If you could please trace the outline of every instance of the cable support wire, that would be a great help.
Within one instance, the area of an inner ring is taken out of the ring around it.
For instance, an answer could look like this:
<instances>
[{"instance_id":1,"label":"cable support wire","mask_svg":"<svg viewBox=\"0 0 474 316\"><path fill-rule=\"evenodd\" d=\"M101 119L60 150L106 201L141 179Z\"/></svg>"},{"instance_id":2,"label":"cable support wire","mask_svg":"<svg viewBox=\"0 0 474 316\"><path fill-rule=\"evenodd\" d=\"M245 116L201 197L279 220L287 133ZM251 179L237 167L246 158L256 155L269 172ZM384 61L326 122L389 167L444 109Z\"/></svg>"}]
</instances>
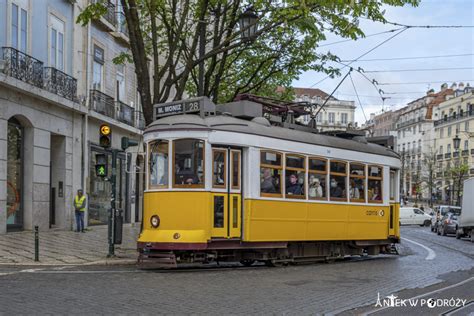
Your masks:
<instances>
[{"instance_id":1,"label":"cable support wire","mask_svg":"<svg viewBox=\"0 0 474 316\"><path fill-rule=\"evenodd\" d=\"M356 88L351 75L349 72L349 76L355 93L357 97L358 103L359 101L359 106L361 107L364 117L364 118L367 123L367 118L363 107L361 102Z\"/></svg>"},{"instance_id":2,"label":"cable support wire","mask_svg":"<svg viewBox=\"0 0 474 316\"><path fill-rule=\"evenodd\" d=\"M339 70L341 70L349 66L356 61L365 56L379 47L389 41L402 33L408 29L409 28L403 28L398 32L386 39L372 48L355 59L343 67L338 69ZM331 76L329 75L309 87L311 88L319 84L324 81Z\"/></svg>"},{"instance_id":3,"label":"cable support wire","mask_svg":"<svg viewBox=\"0 0 474 316\"><path fill-rule=\"evenodd\" d=\"M472 53L467 53L465 54L461 54L441 55L419 56L409 57L398 57L384 58L364 59L360 59L356 61L360 62L364 62L381 61L404 60L425 59L439 58L443 58L460 57L473 56L474 54ZM355 61L355 60L341 60L341 62L348 62Z\"/></svg>"},{"instance_id":4,"label":"cable support wire","mask_svg":"<svg viewBox=\"0 0 474 316\"><path fill-rule=\"evenodd\" d=\"M325 100L324 102L318 110L314 116L315 117L316 117L333 95L339 87L351 72L353 69L352 70L352 66L346 75L345 75L336 87L331 93Z\"/></svg>"},{"instance_id":5,"label":"cable support wire","mask_svg":"<svg viewBox=\"0 0 474 316\"><path fill-rule=\"evenodd\" d=\"M386 31L370 34L357 39L356 40L352 39L346 39L338 41L328 43L324 44L318 45L318 47L323 47L327 46L334 45L346 42L355 41L362 39L388 33L392 33L402 29L404 28L396 28L398 29L393 29Z\"/></svg>"},{"instance_id":6,"label":"cable support wire","mask_svg":"<svg viewBox=\"0 0 474 316\"><path fill-rule=\"evenodd\" d=\"M453 82L457 81L458 82L470 82L474 81L474 79L458 79L454 80L436 81L414 82L390 82L382 83L384 82L378 83L376 84L380 85L406 85L423 84L442 83Z\"/></svg>"},{"instance_id":7,"label":"cable support wire","mask_svg":"<svg viewBox=\"0 0 474 316\"><path fill-rule=\"evenodd\" d=\"M474 67L455 67L453 68L433 68L413 69L403 69L383 70L362 70L363 72L368 73L379 73L398 72L414 72L433 71L438 71L457 70L465 70L474 69Z\"/></svg>"}]
</instances>

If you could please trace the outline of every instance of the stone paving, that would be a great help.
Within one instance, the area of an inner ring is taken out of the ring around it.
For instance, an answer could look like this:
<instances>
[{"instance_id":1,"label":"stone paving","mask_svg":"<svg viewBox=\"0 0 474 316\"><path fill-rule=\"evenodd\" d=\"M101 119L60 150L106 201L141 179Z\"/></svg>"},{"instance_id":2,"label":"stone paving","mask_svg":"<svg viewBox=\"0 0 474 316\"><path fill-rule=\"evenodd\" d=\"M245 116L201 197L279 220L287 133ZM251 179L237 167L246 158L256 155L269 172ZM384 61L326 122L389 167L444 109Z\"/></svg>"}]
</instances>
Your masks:
<instances>
[{"instance_id":1,"label":"stone paving","mask_svg":"<svg viewBox=\"0 0 474 316\"><path fill-rule=\"evenodd\" d=\"M139 224L132 225L126 224L123 228L123 232L122 245L115 245L115 251L116 257L110 259L106 258L108 251L107 226L95 226L89 227L85 233L78 233L71 231L67 231L53 230L39 233L39 262L34 262L34 232L30 231L16 232L0 235L0 265L33 265L38 264L43 265L86 264L131 263L135 262L137 257L136 246L136 241L140 228Z\"/></svg>"}]
</instances>

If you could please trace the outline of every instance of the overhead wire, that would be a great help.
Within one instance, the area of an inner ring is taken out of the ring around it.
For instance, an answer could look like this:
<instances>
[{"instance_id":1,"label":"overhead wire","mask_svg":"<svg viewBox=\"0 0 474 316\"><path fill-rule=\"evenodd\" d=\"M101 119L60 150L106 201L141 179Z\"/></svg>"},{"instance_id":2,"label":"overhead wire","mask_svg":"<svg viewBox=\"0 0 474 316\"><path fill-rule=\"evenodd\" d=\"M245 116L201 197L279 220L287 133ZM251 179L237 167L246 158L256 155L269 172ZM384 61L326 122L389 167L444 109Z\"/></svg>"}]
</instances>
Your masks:
<instances>
[{"instance_id":1,"label":"overhead wire","mask_svg":"<svg viewBox=\"0 0 474 316\"><path fill-rule=\"evenodd\" d=\"M456 82L454 81L461 82L470 82L474 81L474 79L458 79L454 80L436 81L412 82L387 82L383 83L383 82L377 84L380 85L403 85L426 84L439 83Z\"/></svg>"},{"instance_id":2,"label":"overhead wire","mask_svg":"<svg viewBox=\"0 0 474 316\"><path fill-rule=\"evenodd\" d=\"M388 70L390 69L382 70L363 70L363 72L368 73L378 73L399 72L414 72L433 71L437 71L458 70L465 70L474 69L474 67L452 67L450 68L430 68L410 69L396 69Z\"/></svg>"},{"instance_id":3,"label":"overhead wire","mask_svg":"<svg viewBox=\"0 0 474 316\"><path fill-rule=\"evenodd\" d=\"M462 57L469 56L473 56L474 54L472 53L467 53L465 54L461 54L441 55L421 56L407 57L402 57L382 58L366 59L362 59L356 60L359 62L383 61L400 60L407 60L422 59L441 58ZM341 60L341 62L350 62L354 60L352 60Z\"/></svg>"},{"instance_id":4,"label":"overhead wire","mask_svg":"<svg viewBox=\"0 0 474 316\"><path fill-rule=\"evenodd\" d=\"M359 106L360 106L366 122L368 121L363 107L361 102L356 88L351 75L349 72L349 75L352 85L354 89L354 91L357 97L358 103L359 101Z\"/></svg>"},{"instance_id":5,"label":"overhead wire","mask_svg":"<svg viewBox=\"0 0 474 316\"><path fill-rule=\"evenodd\" d=\"M357 40L363 39L379 35L388 33L392 33L399 30L404 29L402 28L396 28L398 29L393 29L386 31L371 34L358 38ZM354 41L354 39L346 39L338 41L337 41L324 44L318 45L318 47L324 47L338 44L346 42Z\"/></svg>"}]
</instances>

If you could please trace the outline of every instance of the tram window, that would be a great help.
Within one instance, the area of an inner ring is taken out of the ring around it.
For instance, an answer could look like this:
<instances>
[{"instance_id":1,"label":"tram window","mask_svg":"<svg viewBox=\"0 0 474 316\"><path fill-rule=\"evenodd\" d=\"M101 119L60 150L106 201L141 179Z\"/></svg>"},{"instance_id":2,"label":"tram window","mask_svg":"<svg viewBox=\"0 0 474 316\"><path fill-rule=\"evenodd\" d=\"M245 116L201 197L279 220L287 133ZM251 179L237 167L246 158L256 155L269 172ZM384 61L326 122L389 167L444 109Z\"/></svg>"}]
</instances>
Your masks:
<instances>
[{"instance_id":1,"label":"tram window","mask_svg":"<svg viewBox=\"0 0 474 316\"><path fill-rule=\"evenodd\" d=\"M350 170L349 193L349 197L351 201L358 202L365 202L365 165L361 164L357 164L351 163L350 166Z\"/></svg>"},{"instance_id":2,"label":"tram window","mask_svg":"<svg viewBox=\"0 0 474 316\"><path fill-rule=\"evenodd\" d=\"M213 149L213 170L212 179L213 187L218 188L226 188L226 163L227 161L226 156L227 152L228 151L224 150Z\"/></svg>"},{"instance_id":3,"label":"tram window","mask_svg":"<svg viewBox=\"0 0 474 316\"><path fill-rule=\"evenodd\" d=\"M195 139L184 139L173 141L174 157L173 163L174 169L174 187L189 187L200 188L204 187L204 141Z\"/></svg>"},{"instance_id":4,"label":"tram window","mask_svg":"<svg viewBox=\"0 0 474 316\"><path fill-rule=\"evenodd\" d=\"M395 200L396 192L396 179L395 174L396 176L395 170L390 170L390 200L393 201Z\"/></svg>"},{"instance_id":5,"label":"tram window","mask_svg":"<svg viewBox=\"0 0 474 316\"><path fill-rule=\"evenodd\" d=\"M285 174L286 172L285 193L287 198L305 198L305 173L306 169L305 165L305 157L291 154L286 154L286 165Z\"/></svg>"},{"instance_id":6,"label":"tram window","mask_svg":"<svg viewBox=\"0 0 474 316\"><path fill-rule=\"evenodd\" d=\"M346 178L347 180L347 163L343 162L335 161L330 161L330 199L337 201L347 201Z\"/></svg>"},{"instance_id":7,"label":"tram window","mask_svg":"<svg viewBox=\"0 0 474 316\"><path fill-rule=\"evenodd\" d=\"M382 167L378 166L369 166L368 171L369 169L368 180L368 198L370 203L382 203L383 199L382 182L383 182L382 171Z\"/></svg>"},{"instance_id":8,"label":"tram window","mask_svg":"<svg viewBox=\"0 0 474 316\"><path fill-rule=\"evenodd\" d=\"M168 186L168 154L169 150L168 141L160 140L150 142L149 147L149 156L148 160L149 166L149 189L158 188L163 188Z\"/></svg>"},{"instance_id":9,"label":"tram window","mask_svg":"<svg viewBox=\"0 0 474 316\"><path fill-rule=\"evenodd\" d=\"M262 151L261 154L260 177L260 188L261 196L268 196L281 197L282 192L281 189L281 176L282 172L281 157L280 153L266 151Z\"/></svg>"},{"instance_id":10,"label":"tram window","mask_svg":"<svg viewBox=\"0 0 474 316\"><path fill-rule=\"evenodd\" d=\"M308 168L309 176L309 185L308 194L310 199L327 200L327 181L326 183L327 177L327 160L315 158L309 158Z\"/></svg>"},{"instance_id":11,"label":"tram window","mask_svg":"<svg viewBox=\"0 0 474 316\"><path fill-rule=\"evenodd\" d=\"M238 151L231 151L231 156L232 184L232 189L240 190L240 176L241 178L240 172L240 168L241 164L240 161L241 157L241 153Z\"/></svg>"}]
</instances>

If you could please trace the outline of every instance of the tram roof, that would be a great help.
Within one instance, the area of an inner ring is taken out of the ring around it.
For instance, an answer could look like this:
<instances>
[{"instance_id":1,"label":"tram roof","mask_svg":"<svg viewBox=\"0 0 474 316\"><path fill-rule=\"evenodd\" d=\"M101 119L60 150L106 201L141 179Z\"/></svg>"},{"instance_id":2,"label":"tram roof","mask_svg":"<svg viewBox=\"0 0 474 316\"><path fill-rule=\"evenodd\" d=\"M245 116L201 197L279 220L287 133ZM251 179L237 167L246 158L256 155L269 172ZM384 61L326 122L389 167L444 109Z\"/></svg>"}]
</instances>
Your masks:
<instances>
[{"instance_id":1,"label":"tram roof","mask_svg":"<svg viewBox=\"0 0 474 316\"><path fill-rule=\"evenodd\" d=\"M202 118L202 116L191 114L169 116L156 120L145 129L145 134L154 132L180 130L214 130L241 133L269 137L289 141L299 142L327 147L343 149L373 154L399 158L399 155L390 149L377 144L367 143L359 141L321 134L312 133L275 126L269 124L263 124L267 120L262 118L258 118L251 121L241 119L226 115L209 116Z\"/></svg>"}]
</instances>

